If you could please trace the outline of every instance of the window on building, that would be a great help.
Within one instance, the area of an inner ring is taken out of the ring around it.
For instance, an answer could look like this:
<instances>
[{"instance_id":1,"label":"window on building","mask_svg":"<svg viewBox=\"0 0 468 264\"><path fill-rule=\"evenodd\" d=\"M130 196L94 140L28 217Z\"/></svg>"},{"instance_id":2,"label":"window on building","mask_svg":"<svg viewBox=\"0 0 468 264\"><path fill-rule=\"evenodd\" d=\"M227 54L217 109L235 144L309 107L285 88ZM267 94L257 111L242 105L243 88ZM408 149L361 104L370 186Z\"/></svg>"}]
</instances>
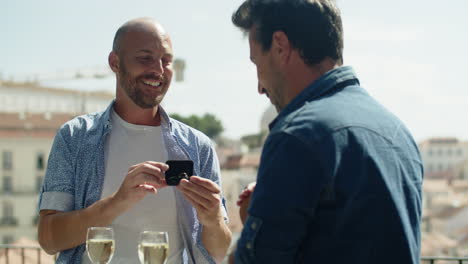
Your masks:
<instances>
[{"instance_id":1,"label":"window on building","mask_svg":"<svg viewBox=\"0 0 468 264\"><path fill-rule=\"evenodd\" d=\"M432 156L433 152L432 149L429 149L428 154L428 156Z\"/></svg>"},{"instance_id":2,"label":"window on building","mask_svg":"<svg viewBox=\"0 0 468 264\"><path fill-rule=\"evenodd\" d=\"M36 163L36 169L39 170L44 170L45 166L44 152L43 154L43 152L39 152L38 154L37 152Z\"/></svg>"},{"instance_id":3,"label":"window on building","mask_svg":"<svg viewBox=\"0 0 468 264\"><path fill-rule=\"evenodd\" d=\"M457 156L462 156L463 152L462 153L462 149L458 149L457 153L459 155Z\"/></svg>"},{"instance_id":4,"label":"window on building","mask_svg":"<svg viewBox=\"0 0 468 264\"><path fill-rule=\"evenodd\" d=\"M427 172L432 172L433 170L433 165L432 164L428 164L427 167Z\"/></svg>"},{"instance_id":5,"label":"window on building","mask_svg":"<svg viewBox=\"0 0 468 264\"><path fill-rule=\"evenodd\" d=\"M438 170L441 171L442 171L444 167L443 164L439 164Z\"/></svg>"},{"instance_id":6,"label":"window on building","mask_svg":"<svg viewBox=\"0 0 468 264\"><path fill-rule=\"evenodd\" d=\"M452 149L448 149L447 151L447 155L450 156L452 156Z\"/></svg>"},{"instance_id":7,"label":"window on building","mask_svg":"<svg viewBox=\"0 0 468 264\"><path fill-rule=\"evenodd\" d=\"M13 236L9 235L4 235L2 238L2 243L5 244L9 244L13 243L14 239Z\"/></svg>"},{"instance_id":8,"label":"window on building","mask_svg":"<svg viewBox=\"0 0 468 264\"><path fill-rule=\"evenodd\" d=\"M42 186L43 180L44 177L42 176L37 176L36 179L36 191L39 192Z\"/></svg>"},{"instance_id":9,"label":"window on building","mask_svg":"<svg viewBox=\"0 0 468 264\"><path fill-rule=\"evenodd\" d=\"M442 156L443 154L443 153L442 149L439 149L438 152L438 156Z\"/></svg>"},{"instance_id":10,"label":"window on building","mask_svg":"<svg viewBox=\"0 0 468 264\"><path fill-rule=\"evenodd\" d=\"M3 179L3 191L6 192L12 192L13 190L12 177L10 176L4 176Z\"/></svg>"},{"instance_id":11,"label":"window on building","mask_svg":"<svg viewBox=\"0 0 468 264\"><path fill-rule=\"evenodd\" d=\"M13 153L10 151L3 151L2 157L2 161L3 169L6 170L12 170L13 166Z\"/></svg>"},{"instance_id":12,"label":"window on building","mask_svg":"<svg viewBox=\"0 0 468 264\"><path fill-rule=\"evenodd\" d=\"M32 220L32 224L35 226L37 226L39 222L39 215L35 215Z\"/></svg>"},{"instance_id":13,"label":"window on building","mask_svg":"<svg viewBox=\"0 0 468 264\"><path fill-rule=\"evenodd\" d=\"M14 214L13 208L13 204L9 201L4 201L3 204L3 217L4 219L8 219L13 218L13 212Z\"/></svg>"},{"instance_id":14,"label":"window on building","mask_svg":"<svg viewBox=\"0 0 468 264\"><path fill-rule=\"evenodd\" d=\"M0 219L0 225L3 226L15 226L18 224L18 220L14 217L14 210L13 203L10 201L3 201L2 205L3 207L2 216Z\"/></svg>"}]
</instances>

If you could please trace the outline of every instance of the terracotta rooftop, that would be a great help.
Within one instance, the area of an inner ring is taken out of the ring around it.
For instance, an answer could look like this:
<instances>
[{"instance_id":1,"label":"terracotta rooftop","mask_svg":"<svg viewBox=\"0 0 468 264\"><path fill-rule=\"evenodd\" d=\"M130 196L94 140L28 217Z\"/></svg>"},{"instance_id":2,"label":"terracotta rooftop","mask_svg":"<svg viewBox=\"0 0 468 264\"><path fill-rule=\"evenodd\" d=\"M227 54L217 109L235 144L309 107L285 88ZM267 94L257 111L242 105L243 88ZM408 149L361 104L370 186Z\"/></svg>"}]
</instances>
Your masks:
<instances>
[{"instance_id":1,"label":"terracotta rooftop","mask_svg":"<svg viewBox=\"0 0 468 264\"><path fill-rule=\"evenodd\" d=\"M468 180L457 180L452 182L452 187L455 192L467 192L468 190Z\"/></svg>"},{"instance_id":2,"label":"terracotta rooftop","mask_svg":"<svg viewBox=\"0 0 468 264\"><path fill-rule=\"evenodd\" d=\"M249 167L258 168L260 160L260 153L252 152L254 153L238 154L231 155L227 157L225 162L220 166L224 169L236 169Z\"/></svg>"},{"instance_id":3,"label":"terracotta rooftop","mask_svg":"<svg viewBox=\"0 0 468 264\"><path fill-rule=\"evenodd\" d=\"M29 113L4 113L0 113L0 137L47 137L54 136L58 128L63 124L74 117L74 115L61 113L35 114Z\"/></svg>"},{"instance_id":4,"label":"terracotta rooftop","mask_svg":"<svg viewBox=\"0 0 468 264\"><path fill-rule=\"evenodd\" d=\"M426 192L437 192L435 193L443 192L447 192L451 189L449 188L447 180L443 179L424 179L423 184L423 190Z\"/></svg>"},{"instance_id":5,"label":"terracotta rooftop","mask_svg":"<svg viewBox=\"0 0 468 264\"><path fill-rule=\"evenodd\" d=\"M457 138L453 137L440 137L438 138L430 138L419 143L419 145L432 145L436 144L451 145L456 144L460 142Z\"/></svg>"},{"instance_id":6,"label":"terracotta rooftop","mask_svg":"<svg viewBox=\"0 0 468 264\"><path fill-rule=\"evenodd\" d=\"M443 208L437 212L434 212L433 217L442 219L446 219L454 216L461 212L467 208L468 208L468 204L462 204L458 206L447 206Z\"/></svg>"},{"instance_id":7,"label":"terracotta rooftop","mask_svg":"<svg viewBox=\"0 0 468 264\"><path fill-rule=\"evenodd\" d=\"M423 233L422 235L421 248L421 255L431 255L439 253L437 251L443 249L441 250L446 250L451 249L457 247L457 242L454 240L440 233Z\"/></svg>"}]
</instances>

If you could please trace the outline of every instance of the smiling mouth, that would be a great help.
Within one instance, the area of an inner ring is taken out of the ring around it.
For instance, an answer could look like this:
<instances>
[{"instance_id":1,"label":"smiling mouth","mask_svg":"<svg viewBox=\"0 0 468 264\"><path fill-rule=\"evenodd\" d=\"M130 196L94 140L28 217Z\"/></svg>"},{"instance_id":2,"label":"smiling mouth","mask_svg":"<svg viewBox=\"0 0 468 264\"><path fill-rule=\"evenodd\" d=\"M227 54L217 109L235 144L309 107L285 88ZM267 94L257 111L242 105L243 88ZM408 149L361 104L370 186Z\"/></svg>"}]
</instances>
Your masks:
<instances>
[{"instance_id":1,"label":"smiling mouth","mask_svg":"<svg viewBox=\"0 0 468 264\"><path fill-rule=\"evenodd\" d=\"M159 81L155 81L143 80L142 82L146 85L157 88L161 86L162 84L163 83Z\"/></svg>"}]
</instances>

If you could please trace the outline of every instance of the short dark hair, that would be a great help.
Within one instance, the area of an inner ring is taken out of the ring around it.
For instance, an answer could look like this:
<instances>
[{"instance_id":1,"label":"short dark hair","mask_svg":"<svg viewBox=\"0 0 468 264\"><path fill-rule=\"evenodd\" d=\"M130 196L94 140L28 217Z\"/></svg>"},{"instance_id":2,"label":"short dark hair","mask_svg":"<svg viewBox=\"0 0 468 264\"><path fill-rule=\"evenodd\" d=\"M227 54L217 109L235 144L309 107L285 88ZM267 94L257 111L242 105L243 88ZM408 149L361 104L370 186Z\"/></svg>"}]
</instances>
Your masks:
<instances>
[{"instance_id":1,"label":"short dark hair","mask_svg":"<svg viewBox=\"0 0 468 264\"><path fill-rule=\"evenodd\" d=\"M275 31L283 31L288 37L294 47L298 50L307 65L313 66L317 64L327 57L334 59L338 64L342 64L343 60L343 33L342 22L340 12L333 0L246 0L232 15L232 23L246 32L249 32L255 25L256 33L256 39L261 45L264 51L270 50L272 42L272 36Z\"/></svg>"},{"instance_id":2,"label":"short dark hair","mask_svg":"<svg viewBox=\"0 0 468 264\"><path fill-rule=\"evenodd\" d=\"M122 25L117 31L114 37L112 49L114 52L120 55L122 47L122 39L125 34L130 30L130 27L127 22L126 24Z\"/></svg>"}]
</instances>

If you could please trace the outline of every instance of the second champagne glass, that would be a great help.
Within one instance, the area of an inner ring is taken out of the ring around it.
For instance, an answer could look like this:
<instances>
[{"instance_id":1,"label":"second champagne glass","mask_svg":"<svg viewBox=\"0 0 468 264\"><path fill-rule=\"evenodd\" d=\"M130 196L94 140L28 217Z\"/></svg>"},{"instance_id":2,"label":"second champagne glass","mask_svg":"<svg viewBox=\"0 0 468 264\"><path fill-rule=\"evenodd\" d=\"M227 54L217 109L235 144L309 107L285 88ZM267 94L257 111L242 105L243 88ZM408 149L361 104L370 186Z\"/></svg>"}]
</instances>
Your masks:
<instances>
[{"instance_id":1,"label":"second champagne glass","mask_svg":"<svg viewBox=\"0 0 468 264\"><path fill-rule=\"evenodd\" d=\"M144 231L140 233L138 248L139 258L141 264L165 264L169 253L168 234L167 232L149 231Z\"/></svg>"},{"instance_id":2,"label":"second champagne glass","mask_svg":"<svg viewBox=\"0 0 468 264\"><path fill-rule=\"evenodd\" d=\"M105 264L109 263L113 256L115 247L114 233L112 228L108 227L89 227L87 232L86 249L89 257L93 264Z\"/></svg>"}]
</instances>

